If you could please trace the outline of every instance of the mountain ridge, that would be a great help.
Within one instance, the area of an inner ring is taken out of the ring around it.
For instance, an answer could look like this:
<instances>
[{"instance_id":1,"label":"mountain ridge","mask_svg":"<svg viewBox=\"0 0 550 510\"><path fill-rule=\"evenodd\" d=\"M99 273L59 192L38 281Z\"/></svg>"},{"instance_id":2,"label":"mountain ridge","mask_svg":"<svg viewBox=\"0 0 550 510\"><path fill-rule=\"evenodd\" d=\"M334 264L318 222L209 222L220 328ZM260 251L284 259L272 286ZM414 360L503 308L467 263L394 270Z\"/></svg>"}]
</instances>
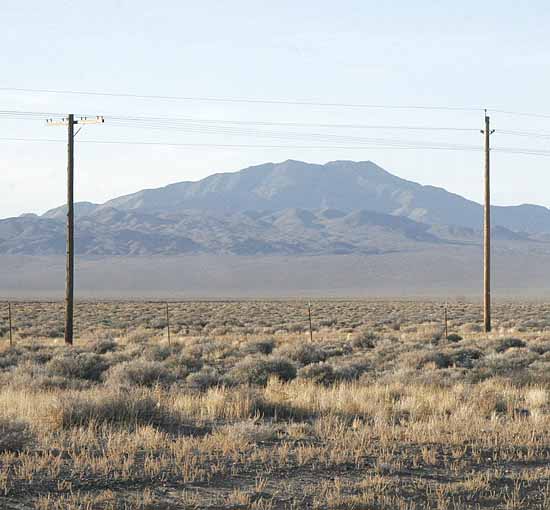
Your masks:
<instances>
[{"instance_id":1,"label":"mountain ridge","mask_svg":"<svg viewBox=\"0 0 550 510\"><path fill-rule=\"evenodd\" d=\"M82 255L170 255L200 253L246 255L269 255L367 254L424 249L428 246L435 251L439 245L476 244L481 243L482 205L435 186L419 184L396 176L372 162L333 161L322 165L288 160L281 163L266 163L249 167L237 172L214 174L199 181L184 181L115 198L102 204L83 202L75 203L76 229L76 252ZM0 220L0 254L52 255L64 253L66 205L48 211L40 217L30 215ZM495 240L504 242L545 244L550 240L550 210L541 206L526 204L518 206L493 206L493 233Z\"/></svg>"}]
</instances>

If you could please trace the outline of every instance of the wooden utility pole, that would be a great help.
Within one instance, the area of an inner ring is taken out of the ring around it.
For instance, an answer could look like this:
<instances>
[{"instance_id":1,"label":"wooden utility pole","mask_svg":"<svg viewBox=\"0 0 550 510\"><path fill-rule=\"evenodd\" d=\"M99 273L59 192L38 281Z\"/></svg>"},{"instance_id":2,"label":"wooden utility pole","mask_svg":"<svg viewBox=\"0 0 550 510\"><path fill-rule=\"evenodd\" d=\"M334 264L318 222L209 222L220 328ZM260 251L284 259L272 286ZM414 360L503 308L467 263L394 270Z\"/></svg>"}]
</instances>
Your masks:
<instances>
[{"instance_id":1,"label":"wooden utility pole","mask_svg":"<svg viewBox=\"0 0 550 510\"><path fill-rule=\"evenodd\" d=\"M80 130L75 133L74 128L75 124L95 124L104 122L104 118L99 116L94 118L81 117L78 121L74 119L74 114L69 114L67 118L57 121L50 119L46 122L50 125L66 125L68 129L67 168L67 240L66 263L65 315L65 342L68 346L73 344L74 316L74 139Z\"/></svg>"},{"instance_id":2,"label":"wooden utility pole","mask_svg":"<svg viewBox=\"0 0 550 510\"><path fill-rule=\"evenodd\" d=\"M484 185L484 326L485 332L491 332L491 236L490 213L490 136L494 131L490 129L490 119L485 109L485 129L481 131L484 135L485 143L485 148L484 152L485 160Z\"/></svg>"},{"instance_id":3,"label":"wooden utility pole","mask_svg":"<svg viewBox=\"0 0 550 510\"><path fill-rule=\"evenodd\" d=\"M68 120L68 139L67 162L67 227L66 276L65 307L65 342L68 346L73 344L73 327L74 305L74 115L69 113Z\"/></svg>"}]
</instances>

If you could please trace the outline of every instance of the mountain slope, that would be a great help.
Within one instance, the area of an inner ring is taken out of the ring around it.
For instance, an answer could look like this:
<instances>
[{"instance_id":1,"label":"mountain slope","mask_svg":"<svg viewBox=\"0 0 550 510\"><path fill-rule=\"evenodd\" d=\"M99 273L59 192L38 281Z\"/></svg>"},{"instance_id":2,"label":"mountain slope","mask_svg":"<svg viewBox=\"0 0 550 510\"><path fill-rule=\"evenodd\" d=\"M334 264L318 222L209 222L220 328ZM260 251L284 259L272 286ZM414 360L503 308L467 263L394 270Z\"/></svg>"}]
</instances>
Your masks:
<instances>
[{"instance_id":1,"label":"mountain slope","mask_svg":"<svg viewBox=\"0 0 550 510\"><path fill-rule=\"evenodd\" d=\"M136 193L111 200L105 206L123 210L131 210L152 213L175 213L191 209L227 214L249 210L278 210L290 208L314 209L331 208L347 212L364 209L394 215L405 216L416 221L431 224L444 224L475 228L482 228L482 205L440 188L421 185L395 176L371 162L336 161L321 165L289 160L278 164L268 163L247 168L238 172L216 174L196 182L182 182L156 189L143 190ZM532 205L522 205L511 207L492 207L494 223L513 230L533 232L550 232L550 210L544 207ZM89 213L94 209L102 206L86 203L77 210L77 214ZM47 217L59 217L60 208L47 213Z\"/></svg>"},{"instance_id":2,"label":"mountain slope","mask_svg":"<svg viewBox=\"0 0 550 510\"><path fill-rule=\"evenodd\" d=\"M169 255L202 253L246 255L271 255L365 254L424 249L429 245L435 250L442 245L479 244L483 206L442 189L415 183L395 176L371 162L334 161L321 166L290 160L279 164L268 163L233 173L216 174L197 182L181 182L157 189L145 190L100 204L85 202L75 204L77 253L87 255ZM66 207L58 207L40 217L29 215L0 221L0 254L16 254L47 255L64 253ZM493 207L493 233L495 240L512 243L536 243L540 246L550 241L550 210L541 206L524 205L513 207Z\"/></svg>"},{"instance_id":3,"label":"mountain slope","mask_svg":"<svg viewBox=\"0 0 550 510\"><path fill-rule=\"evenodd\" d=\"M364 210L349 213L333 210L327 216L327 210L286 209L273 212L250 212L221 215L209 212L186 211L175 214L146 214L134 211L123 211L103 206L89 215L80 217L76 223L75 239L76 253L82 255L170 255L198 253L246 255L305 254L311 255L353 253L366 254L413 250L418 249L419 243L444 243L436 234L429 232L430 226L405 218ZM0 254L63 254L65 250L65 227L63 221L46 218L25 218L0 220Z\"/></svg>"},{"instance_id":4,"label":"mountain slope","mask_svg":"<svg viewBox=\"0 0 550 510\"><path fill-rule=\"evenodd\" d=\"M277 164L269 163L248 168L236 173L216 174L197 182L182 182L158 189L146 190L109 201L105 205L124 210L138 210L150 212L175 212L186 209L196 209L230 213L246 210L277 210L295 207L305 209L333 208L339 210L348 211L365 209L390 214L406 216L414 220L430 223L458 224L471 227L480 227L480 205L439 188L421 185L395 176L371 162L336 161L321 165L311 164L290 160Z\"/></svg>"}]
</instances>

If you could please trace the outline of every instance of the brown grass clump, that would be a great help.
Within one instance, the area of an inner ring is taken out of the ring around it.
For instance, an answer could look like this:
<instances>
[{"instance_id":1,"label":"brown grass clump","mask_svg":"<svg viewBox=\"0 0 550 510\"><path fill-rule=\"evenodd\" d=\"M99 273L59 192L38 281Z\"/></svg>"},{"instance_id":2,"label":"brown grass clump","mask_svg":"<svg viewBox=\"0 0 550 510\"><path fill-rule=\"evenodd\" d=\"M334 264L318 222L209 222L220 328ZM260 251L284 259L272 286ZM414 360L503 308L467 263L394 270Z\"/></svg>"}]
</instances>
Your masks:
<instances>
[{"instance_id":1,"label":"brown grass clump","mask_svg":"<svg viewBox=\"0 0 550 510\"><path fill-rule=\"evenodd\" d=\"M131 392L112 390L95 390L81 393L70 393L57 400L50 410L49 422L53 428L63 428L87 426L95 426L105 424L123 426L132 428L139 424L162 425L170 421L170 416L160 399L154 393L144 392Z\"/></svg>"},{"instance_id":2,"label":"brown grass clump","mask_svg":"<svg viewBox=\"0 0 550 510\"><path fill-rule=\"evenodd\" d=\"M18 452L30 446L34 440L34 436L27 423L8 417L0 417L0 452Z\"/></svg>"}]
</instances>

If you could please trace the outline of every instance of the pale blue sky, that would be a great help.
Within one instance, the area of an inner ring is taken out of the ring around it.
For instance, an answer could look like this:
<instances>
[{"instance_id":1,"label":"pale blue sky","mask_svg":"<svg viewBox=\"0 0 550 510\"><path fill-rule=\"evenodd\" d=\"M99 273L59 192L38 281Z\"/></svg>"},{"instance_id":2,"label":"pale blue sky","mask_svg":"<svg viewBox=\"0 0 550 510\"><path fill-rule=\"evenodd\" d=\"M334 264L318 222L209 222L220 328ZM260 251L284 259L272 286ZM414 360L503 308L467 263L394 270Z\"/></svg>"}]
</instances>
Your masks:
<instances>
[{"instance_id":1,"label":"pale blue sky","mask_svg":"<svg viewBox=\"0 0 550 510\"><path fill-rule=\"evenodd\" d=\"M549 93L550 4L544 1L516 2L491 0L484 2L387 1L212 1L47 1L3 0L0 9L0 87L100 91L155 95L285 99L320 102L483 107L550 114ZM184 180L195 180L218 171L231 171L262 162L298 159L320 163L335 159L372 160L401 177L446 188L476 200L481 200L482 154L471 152L379 149L213 148L77 144L76 199L100 202L122 194ZM117 127L109 123L108 114L317 123L395 124L481 128L482 114L470 112L365 109L148 100L0 91L0 110L44 111L106 114L106 125L86 127L78 139L161 141L180 143L288 144L247 134L233 135L159 131ZM42 211L63 203L65 195L65 145L0 141L0 217ZM549 206L550 158L493 153L493 201L500 204L537 203ZM548 141L498 134L498 130L523 130L550 133L550 120L494 114L494 146L548 149ZM441 143L482 144L480 133L367 131L327 129L323 133ZM0 137L65 138L63 128L47 127L39 121L1 119ZM317 128L295 130L271 128L280 132L317 133Z\"/></svg>"}]
</instances>

